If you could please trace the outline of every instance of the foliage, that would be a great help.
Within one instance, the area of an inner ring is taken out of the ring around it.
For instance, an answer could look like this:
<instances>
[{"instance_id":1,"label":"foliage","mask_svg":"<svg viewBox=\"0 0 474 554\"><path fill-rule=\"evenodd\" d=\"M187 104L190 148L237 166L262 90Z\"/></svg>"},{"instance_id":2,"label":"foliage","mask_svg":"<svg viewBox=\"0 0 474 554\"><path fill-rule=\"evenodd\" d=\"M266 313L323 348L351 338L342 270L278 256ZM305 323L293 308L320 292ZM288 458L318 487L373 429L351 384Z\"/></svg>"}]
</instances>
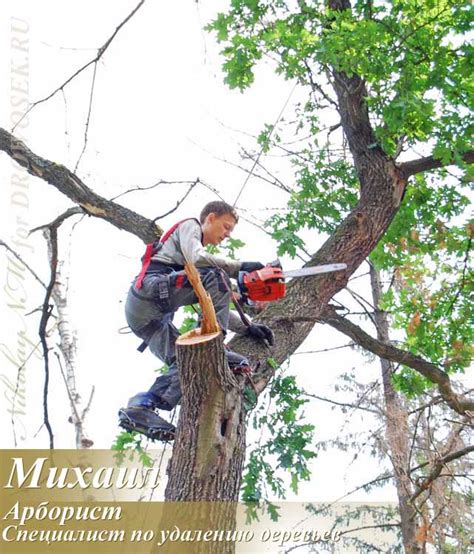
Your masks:
<instances>
[{"instance_id":1,"label":"foliage","mask_svg":"<svg viewBox=\"0 0 474 554\"><path fill-rule=\"evenodd\" d=\"M328 236L357 204L359 183L343 135L336 135L338 124L338 99L330 84L337 72L361 76L367 88L366 103L378 145L390 156L427 149L446 164L454 158L460 168L453 176L442 170L428 177L420 173L407 188L401 207L388 231L370 257L378 268L391 274L392 284L384 298L384 308L391 314L393 327L405 331L404 347L450 372L463 371L472 361L472 272L468 266L474 224L465 216L469 202L467 189L473 173L461 162L460 155L471 147L473 120L469 108L472 104L472 46L466 38L474 12L472 4L466 1L400 0L393 2L354 2L351 9L330 10L323 1L299 1L233 0L227 13L221 13L208 27L223 45L224 69L228 86L243 90L253 83L255 67L265 55L270 55L283 78L296 80L308 90L308 100L296 102L294 119L276 129L267 124L257 139L265 154L275 150L288 154L296 180L288 200L288 210L272 216L267 222L278 245L278 253L296 256L305 246L301 233L305 228ZM424 391L429 384L425 378L408 368L402 368L395 376L396 385L407 394L414 395ZM288 146L299 136L298 148Z\"/></svg>"},{"instance_id":2,"label":"foliage","mask_svg":"<svg viewBox=\"0 0 474 554\"><path fill-rule=\"evenodd\" d=\"M304 243L297 233L304 228L316 230L326 234L330 234L354 206L357 200L357 181L352 166L342 159L333 159L332 155L325 150L314 150L307 148L292 161L295 168L296 186L288 201L289 212L275 214L266 222L272 230L272 236L279 244L278 255L289 254L293 258Z\"/></svg>"},{"instance_id":3,"label":"foliage","mask_svg":"<svg viewBox=\"0 0 474 554\"><path fill-rule=\"evenodd\" d=\"M315 455L310 446L313 440L314 426L300 421L305 417L301 409L309 400L303 398L293 376L277 375L274 379L266 401L273 403L272 410L262 402L252 417L253 428L263 430L260 439L249 455L243 478L242 499L253 506L250 517L256 517L256 506L263 505L273 519L278 516L272 503L267 501L268 494L266 490L268 486L274 497L285 498L285 481L275 469L275 465L290 476L290 489L296 494L301 481L310 479L308 463Z\"/></svg>"},{"instance_id":4,"label":"foliage","mask_svg":"<svg viewBox=\"0 0 474 554\"><path fill-rule=\"evenodd\" d=\"M116 459L118 466L122 464L126 457L133 462L136 454L138 457L138 461L141 463L143 467L152 467L153 461L143 444L146 439L140 433L125 431L121 431L117 436L111 448L115 452L114 457Z\"/></svg>"},{"instance_id":5,"label":"foliage","mask_svg":"<svg viewBox=\"0 0 474 554\"><path fill-rule=\"evenodd\" d=\"M383 308L390 314L392 326L403 333L402 347L422 356L449 373L463 371L472 361L472 273L469 263L474 225L467 217L468 189L473 173L462 161L461 155L472 148L472 46L466 36L472 26L474 7L466 0L325 1L321 0L231 0L229 8L208 25L223 46L225 80L230 87L243 91L254 82L257 64L270 59L281 77L298 81L308 100L296 102L294 116L277 129L267 124L257 138L263 156L277 152L288 156L294 172L294 184L289 189L288 210L274 215L266 222L279 246L278 253L295 256L306 249L302 233L313 230L324 236L332 233L345 216L357 206L359 184L344 134L336 131L341 127L339 100L332 84L343 73L346 77L359 76L364 84L364 100L375 139L369 148L377 148L395 160L431 155L446 165L454 161L458 167L452 175L443 169L428 177L420 174L409 181L400 210L385 236L369 258L391 281L383 300ZM279 496L283 486L266 457L272 448L266 442L250 454L244 482L244 498L257 501L262 497L265 479L274 495ZM418 373L403 366L393 377L395 385L410 398L421 394L430 384ZM271 428L271 417L259 410L253 420ZM367 544L353 544L361 551L367 551ZM373 444L384 443L380 436L374 437ZM334 443L345 446L338 436Z\"/></svg>"},{"instance_id":6,"label":"foliage","mask_svg":"<svg viewBox=\"0 0 474 554\"><path fill-rule=\"evenodd\" d=\"M369 94L367 101L377 138L388 154L394 155L400 137L404 137L407 145L412 146L429 139L434 142L435 156L442 158L467 150L473 121L468 112L473 90L472 75L472 45L462 39L471 27L473 11L472 4L466 0L399 0L392 2L372 2L356 1L351 9L336 11L328 9L325 2L303 0L297 3L281 0L233 0L227 13L220 13L208 27L223 45L225 79L231 88L245 89L253 83L255 64L270 52L276 60L276 71L288 79L294 78L308 83L309 73L326 76L329 68L350 76L356 73L367 83ZM321 106L328 95L326 89L321 88L316 108ZM324 87L328 80L325 76L317 82Z\"/></svg>"},{"instance_id":7,"label":"foliage","mask_svg":"<svg viewBox=\"0 0 474 554\"><path fill-rule=\"evenodd\" d=\"M471 347L474 337L472 325L473 312L471 299L472 291L472 271L469 267L469 258L472 247L473 226L464 213L470 202L460 187L436 178L428 179L419 174L416 180L416 186L408 189L404 203L388 231L370 257L377 267L392 273L391 285L384 296L382 307L391 314L392 326L405 332L404 347L426 358L450 372L462 371L471 364L473 351ZM429 383L418 374L405 367L394 377L398 388L411 395L421 393Z\"/></svg>"},{"instance_id":8,"label":"foliage","mask_svg":"<svg viewBox=\"0 0 474 554\"><path fill-rule=\"evenodd\" d=\"M232 259L236 259L236 251L246 245L245 243L239 239L229 237L224 243L218 246L210 244L206 245L206 250L210 253L214 255L223 254L223 255Z\"/></svg>"}]
</instances>

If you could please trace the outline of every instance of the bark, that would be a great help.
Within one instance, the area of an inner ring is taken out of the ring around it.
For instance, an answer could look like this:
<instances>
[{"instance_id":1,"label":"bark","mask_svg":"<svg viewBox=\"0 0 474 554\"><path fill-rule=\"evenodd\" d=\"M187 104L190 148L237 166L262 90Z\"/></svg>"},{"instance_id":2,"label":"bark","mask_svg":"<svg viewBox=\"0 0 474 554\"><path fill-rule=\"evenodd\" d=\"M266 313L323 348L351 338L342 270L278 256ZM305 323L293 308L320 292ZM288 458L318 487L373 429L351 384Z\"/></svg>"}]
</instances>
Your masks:
<instances>
[{"instance_id":1,"label":"bark","mask_svg":"<svg viewBox=\"0 0 474 554\"><path fill-rule=\"evenodd\" d=\"M394 478L398 499L404 550L406 554L420 554L421 550L416 539L416 512L410 501L413 491L412 485L408 471L409 465L409 454L410 450L409 439L408 411L392 385L391 378L393 371L392 362L380 357L386 418L386 436L390 451L390 457L394 472ZM370 270L373 304L376 308L375 319L378 340L386 344L390 344L389 331L389 325L387 314L379 309L380 304L381 290L380 280L378 272L371 266Z\"/></svg>"},{"instance_id":2,"label":"bark","mask_svg":"<svg viewBox=\"0 0 474 554\"><path fill-rule=\"evenodd\" d=\"M405 177L407 178L418 173L432 170L443 167L446 163L432 156L428 156L405 162L400 165L400 169ZM474 151L472 150L464 153L461 157L462 161L466 163L474 163Z\"/></svg>"},{"instance_id":3,"label":"bark","mask_svg":"<svg viewBox=\"0 0 474 554\"><path fill-rule=\"evenodd\" d=\"M48 160L34 153L21 141L4 129L0 129L0 150L4 151L21 166L25 168L31 175L41 178L53 186L75 203L82 207L85 213L105 220L120 229L136 235L146 243L151 242L163 234L161 228L152 221L123 206L102 197L93 191L72 172L64 166Z\"/></svg>"},{"instance_id":4,"label":"bark","mask_svg":"<svg viewBox=\"0 0 474 554\"><path fill-rule=\"evenodd\" d=\"M228 367L221 330L218 324L211 298L202 285L199 274L193 264L185 264L185 270L199 300L203 316L200 330L190 330L179 338L176 343L178 364L180 368L180 378L183 395L177 434L170 463L170 475L165 494L166 501L206 501L238 501L240 482L245 454L245 415L240 382Z\"/></svg>"},{"instance_id":5,"label":"bark","mask_svg":"<svg viewBox=\"0 0 474 554\"><path fill-rule=\"evenodd\" d=\"M179 337L176 344L181 386L183 394L176 436L168 469L169 477L164 498L168 502L184 502L167 510L167 518L161 524L162 528L169 528L175 525L182 528L188 527L191 521L194 528L217 530L226 534L235 531L238 499L245 455L246 426L241 383L229 369L226 359L222 333L217 321L211 297L203 287L199 274L194 265L187 263L185 269L201 306L202 320L200 329L191 331ZM192 549L196 552L232 554L235 550L235 542L197 542Z\"/></svg>"},{"instance_id":6,"label":"bark","mask_svg":"<svg viewBox=\"0 0 474 554\"><path fill-rule=\"evenodd\" d=\"M57 323L60 341L59 348L65 361L65 369L64 378L71 406L71 412L70 421L74 425L76 448L88 448L92 446L93 442L87 435L85 428L85 418L88 412L89 404L82 410L82 400L76 386L77 352L77 338L71 322L70 317L67 292L68 289L67 264L64 258L58 261L56 269L55 282L52 292L52 297L56 306L57 312ZM44 235L48 243L48 253L51 261L52 244L49 236L49 232L45 230Z\"/></svg>"},{"instance_id":7,"label":"bark","mask_svg":"<svg viewBox=\"0 0 474 554\"><path fill-rule=\"evenodd\" d=\"M237 501L245 454L245 415L240 385L237 379L229 370L225 355L221 332L209 335L194 343L181 337L177 345L177 354L183 394L177 433L169 468L169 478L165 494L166 501L193 501L197 500L230 501Z\"/></svg>"}]
</instances>

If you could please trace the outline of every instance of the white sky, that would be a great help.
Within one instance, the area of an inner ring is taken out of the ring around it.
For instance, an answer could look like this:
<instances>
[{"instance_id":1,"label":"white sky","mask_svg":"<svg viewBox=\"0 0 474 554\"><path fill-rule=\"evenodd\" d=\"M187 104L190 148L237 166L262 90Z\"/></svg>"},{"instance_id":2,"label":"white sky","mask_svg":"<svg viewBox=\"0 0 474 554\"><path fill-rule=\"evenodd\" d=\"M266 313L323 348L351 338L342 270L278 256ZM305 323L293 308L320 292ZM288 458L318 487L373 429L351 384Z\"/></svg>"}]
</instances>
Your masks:
<instances>
[{"instance_id":1,"label":"white sky","mask_svg":"<svg viewBox=\"0 0 474 554\"><path fill-rule=\"evenodd\" d=\"M192 180L198 176L219 190L228 201L233 202L246 174L216 159L220 157L237 162L241 144L254 149L253 141L225 127L258 134L266 123L274 122L294 85L275 76L269 67L258 68L255 85L243 94L224 86L215 39L200 29L224 3L215 1L197 3L190 0L170 3L148 1L116 37L98 66L87 148L77 172L87 185L107 198L133 187L150 185L159 180ZM152 385L153 369L162 365L148 352L140 355L135 349L140 341L132 335L117 334L124 325L123 301L131 279L138 272L143 246L138 239L90 217L76 227L69 250L65 224L60 233L61 246L71 252L70 309L78 337L79 352L77 374L78 389L87 400L92 384L96 389L86 427L97 448L108 448L117 434L116 413L131 395ZM99 2L90 0L75 2L30 0L2 3L0 10L1 73L7 84L17 53L10 49L12 16L28 22L28 80L30 101L38 100L53 91L71 72L85 63L138 2L132 1ZM32 151L73 169L82 148L92 74L91 67L61 93L33 110L23 134ZM29 339L36 344L39 313L24 315L40 306L44 293L34 280L26 278L26 308L18 317L8 305L9 299L3 289L7 276L4 251L0 256L2 351L0 356L2 425L1 448L14 446L8 409L9 385L16 379L16 368L5 356L5 348L16 349L18 329L27 321ZM347 467L348 457L330 449L314 462L312 482L302 486L300 500L328 500L343 495L344 491L376 476L376 465L362 457ZM307 391L328 397L338 375L357 365L360 379L372 380L378 376L378 364L370 365L348 349L334 353L294 356L289 371ZM48 447L45 428L35 435L42 422L43 365L40 359L31 359L26 366L26 414L17 417L18 447ZM74 448L73 426L67 423L69 402L54 355L51 359L50 417L57 447ZM40 179L30 178L28 219L28 229L50 221L72 203ZM187 185L174 184L126 196L118 201L150 218L172 209ZM13 167L8 156L0 155L0 238L12 242L19 212L11 203L10 179ZM265 208L283 206L286 199L282 192L253 178L247 185L238 205L260 218ZM262 232L242 220L233 235L246 242L241 258L269 261L276 257L276 245ZM318 439L338 436L345 420L321 402L311 402L305 411L316 427ZM46 282L49 278L43 237L38 233L17 249ZM165 229L182 217L195 215L214 194L197 186L179 210L160 222ZM300 350L320 349L349 342L344 336L318 325ZM7 86L0 91L0 125L10 128L12 90ZM393 488L387 487L370 496L371 501L395 500ZM346 416L362 428L372 425L366 416ZM313 251L322 240L308 233ZM298 260L283 259L287 268L300 266ZM365 292L362 278L353 284ZM367 497L360 494L350 498L358 501ZM281 175L289 181L290 173Z\"/></svg>"}]
</instances>

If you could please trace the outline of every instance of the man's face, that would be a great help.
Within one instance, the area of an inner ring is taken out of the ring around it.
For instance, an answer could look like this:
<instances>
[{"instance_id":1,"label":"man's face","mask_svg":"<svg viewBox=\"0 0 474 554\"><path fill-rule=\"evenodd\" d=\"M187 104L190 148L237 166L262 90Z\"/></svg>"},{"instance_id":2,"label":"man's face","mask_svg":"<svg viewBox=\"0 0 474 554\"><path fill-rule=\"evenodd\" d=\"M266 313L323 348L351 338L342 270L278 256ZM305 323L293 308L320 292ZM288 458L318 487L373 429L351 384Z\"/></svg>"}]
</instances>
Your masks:
<instances>
[{"instance_id":1,"label":"man's face","mask_svg":"<svg viewBox=\"0 0 474 554\"><path fill-rule=\"evenodd\" d=\"M202 225L204 245L210 244L217 245L230 236L235 226L236 222L233 216L229 214L224 214L218 217L215 213L211 212L206 218Z\"/></svg>"}]
</instances>

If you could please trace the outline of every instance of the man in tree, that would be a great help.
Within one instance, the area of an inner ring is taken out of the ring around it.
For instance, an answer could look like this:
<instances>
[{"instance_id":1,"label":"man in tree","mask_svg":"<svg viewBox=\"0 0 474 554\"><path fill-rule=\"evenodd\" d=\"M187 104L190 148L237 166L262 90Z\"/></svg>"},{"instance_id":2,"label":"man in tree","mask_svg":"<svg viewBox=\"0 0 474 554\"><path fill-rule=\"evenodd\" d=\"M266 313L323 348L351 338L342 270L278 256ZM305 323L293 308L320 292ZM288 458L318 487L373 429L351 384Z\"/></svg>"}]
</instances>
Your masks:
<instances>
[{"instance_id":1,"label":"man in tree","mask_svg":"<svg viewBox=\"0 0 474 554\"><path fill-rule=\"evenodd\" d=\"M198 268L203 285L212 298L218 322L225 336L228 327L235 332L273 343L273 333L269 327L259 324L243 325L236 313L230 312L231 290L229 277L237 278L239 271L253 271L265 267L261 262L242 262L210 254L203 248L207 245L217 245L230 236L238 220L238 216L232 206L222 201L212 201L203 208L199 219L189 218L177 223L155 243L148 245L144 256L142 270L130 288L125 307L127 322L133 332L145 342L138 349L142 351L148 346L154 355L168 365L167 373L159 376L147 392L138 393L129 400L128 407L119 411L120 425L126 429L140 432L153 439L168 440L174 437L175 427L159 416L157 410L172 410L182 397L176 360L175 343L179 333L173 322L174 313L180 307L197 303L197 298L184 270L184 263L192 263ZM246 372L250 371L248 359L227 349L228 366L235 372Z\"/></svg>"}]
</instances>

